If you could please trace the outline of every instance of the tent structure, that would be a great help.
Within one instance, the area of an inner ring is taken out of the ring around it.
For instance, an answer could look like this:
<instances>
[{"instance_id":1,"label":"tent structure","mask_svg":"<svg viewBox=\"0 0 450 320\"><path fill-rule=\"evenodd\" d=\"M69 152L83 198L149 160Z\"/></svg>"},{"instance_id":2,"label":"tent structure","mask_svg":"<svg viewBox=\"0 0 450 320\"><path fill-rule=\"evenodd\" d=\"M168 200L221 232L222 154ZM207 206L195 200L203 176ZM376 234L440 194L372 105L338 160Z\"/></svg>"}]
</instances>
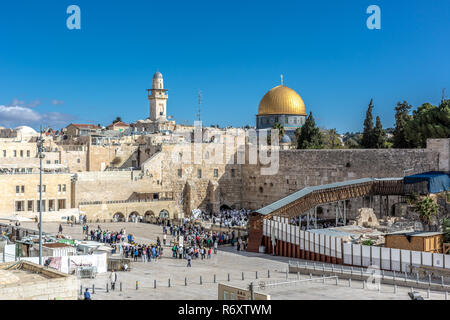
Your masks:
<instances>
[{"instance_id":1,"label":"tent structure","mask_svg":"<svg viewBox=\"0 0 450 320\"><path fill-rule=\"evenodd\" d=\"M17 222L30 222L34 221L34 220L16 215L14 216L4 217L0 217L0 220L19 221Z\"/></svg>"},{"instance_id":2,"label":"tent structure","mask_svg":"<svg viewBox=\"0 0 450 320\"><path fill-rule=\"evenodd\" d=\"M427 172L408 176L404 177L403 182L405 185L418 183L425 182L427 183L428 193L439 193L444 191L448 191L450 188L450 175L446 173L442 172L433 171L431 172Z\"/></svg>"}]
</instances>

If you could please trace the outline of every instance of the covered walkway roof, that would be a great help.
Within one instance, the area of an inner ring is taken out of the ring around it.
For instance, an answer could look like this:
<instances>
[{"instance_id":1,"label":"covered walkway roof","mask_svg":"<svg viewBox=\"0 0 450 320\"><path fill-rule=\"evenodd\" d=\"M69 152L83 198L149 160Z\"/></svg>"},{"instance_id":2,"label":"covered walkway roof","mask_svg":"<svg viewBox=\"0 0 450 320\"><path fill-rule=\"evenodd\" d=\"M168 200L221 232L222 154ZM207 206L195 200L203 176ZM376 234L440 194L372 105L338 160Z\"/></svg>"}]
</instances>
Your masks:
<instances>
[{"instance_id":1,"label":"covered walkway roof","mask_svg":"<svg viewBox=\"0 0 450 320\"><path fill-rule=\"evenodd\" d=\"M304 188L266 206L254 212L266 216L270 216L274 215L281 216L295 216L309 210L315 206L321 204L333 202L370 195L387 195L402 194L403 178L384 178L380 179L374 178L359 179L333 183L329 184L309 187Z\"/></svg>"}]
</instances>

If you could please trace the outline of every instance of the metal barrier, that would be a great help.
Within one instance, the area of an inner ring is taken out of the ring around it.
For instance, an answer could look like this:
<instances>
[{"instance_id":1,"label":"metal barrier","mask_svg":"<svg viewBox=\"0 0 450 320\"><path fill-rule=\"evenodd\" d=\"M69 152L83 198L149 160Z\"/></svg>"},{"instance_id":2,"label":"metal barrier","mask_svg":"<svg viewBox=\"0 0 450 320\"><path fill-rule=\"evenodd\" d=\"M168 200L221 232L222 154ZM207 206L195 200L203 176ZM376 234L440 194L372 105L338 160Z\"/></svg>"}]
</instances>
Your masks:
<instances>
[{"instance_id":1,"label":"metal barrier","mask_svg":"<svg viewBox=\"0 0 450 320\"><path fill-rule=\"evenodd\" d=\"M94 279L97 273L97 268L94 266L88 266L84 267L80 267L76 268L76 276L79 278L87 278Z\"/></svg>"}]
</instances>

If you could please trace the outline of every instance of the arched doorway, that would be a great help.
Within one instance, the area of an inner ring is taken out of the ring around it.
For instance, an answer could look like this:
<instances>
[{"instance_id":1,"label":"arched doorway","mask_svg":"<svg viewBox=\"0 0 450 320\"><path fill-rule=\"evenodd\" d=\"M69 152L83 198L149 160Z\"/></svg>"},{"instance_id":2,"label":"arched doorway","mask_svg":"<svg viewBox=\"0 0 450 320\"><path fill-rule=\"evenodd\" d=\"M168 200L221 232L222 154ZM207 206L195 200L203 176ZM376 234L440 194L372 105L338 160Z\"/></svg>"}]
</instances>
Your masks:
<instances>
[{"instance_id":1,"label":"arched doorway","mask_svg":"<svg viewBox=\"0 0 450 320\"><path fill-rule=\"evenodd\" d=\"M118 212L113 215L113 221L116 222L125 222L125 216L120 212Z\"/></svg>"},{"instance_id":2,"label":"arched doorway","mask_svg":"<svg viewBox=\"0 0 450 320\"><path fill-rule=\"evenodd\" d=\"M160 211L159 216L162 219L169 219L169 212L165 209L164 209Z\"/></svg>"},{"instance_id":3,"label":"arched doorway","mask_svg":"<svg viewBox=\"0 0 450 320\"><path fill-rule=\"evenodd\" d=\"M155 223L156 219L154 212L150 210L149 210L145 212L144 217L144 221L147 223Z\"/></svg>"},{"instance_id":4,"label":"arched doorway","mask_svg":"<svg viewBox=\"0 0 450 320\"><path fill-rule=\"evenodd\" d=\"M225 204L224 204L220 206L220 210L222 211L223 210L231 210L231 207Z\"/></svg>"},{"instance_id":5,"label":"arched doorway","mask_svg":"<svg viewBox=\"0 0 450 320\"><path fill-rule=\"evenodd\" d=\"M136 222L138 221L139 213L135 211L131 213L130 212L128 219L129 222Z\"/></svg>"}]
</instances>

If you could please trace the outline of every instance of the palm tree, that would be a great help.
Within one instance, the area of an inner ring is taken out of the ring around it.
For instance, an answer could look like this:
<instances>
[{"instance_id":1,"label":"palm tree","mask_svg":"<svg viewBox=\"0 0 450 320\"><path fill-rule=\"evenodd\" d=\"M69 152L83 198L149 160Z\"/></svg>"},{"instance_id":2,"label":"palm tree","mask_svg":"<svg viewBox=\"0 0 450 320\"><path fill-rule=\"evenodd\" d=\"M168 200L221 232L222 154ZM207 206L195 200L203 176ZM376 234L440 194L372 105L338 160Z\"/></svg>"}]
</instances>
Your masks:
<instances>
[{"instance_id":1,"label":"palm tree","mask_svg":"<svg viewBox=\"0 0 450 320\"><path fill-rule=\"evenodd\" d=\"M415 208L418 213L420 218L423 223L427 228L425 229L429 229L429 227L432 222L438 211L438 206L431 197L427 196L424 197L423 197L415 204Z\"/></svg>"},{"instance_id":2,"label":"palm tree","mask_svg":"<svg viewBox=\"0 0 450 320\"><path fill-rule=\"evenodd\" d=\"M272 129L277 129L279 133L279 140L281 140L285 133L285 129L284 129L283 125L277 122L273 125Z\"/></svg>"}]
</instances>

